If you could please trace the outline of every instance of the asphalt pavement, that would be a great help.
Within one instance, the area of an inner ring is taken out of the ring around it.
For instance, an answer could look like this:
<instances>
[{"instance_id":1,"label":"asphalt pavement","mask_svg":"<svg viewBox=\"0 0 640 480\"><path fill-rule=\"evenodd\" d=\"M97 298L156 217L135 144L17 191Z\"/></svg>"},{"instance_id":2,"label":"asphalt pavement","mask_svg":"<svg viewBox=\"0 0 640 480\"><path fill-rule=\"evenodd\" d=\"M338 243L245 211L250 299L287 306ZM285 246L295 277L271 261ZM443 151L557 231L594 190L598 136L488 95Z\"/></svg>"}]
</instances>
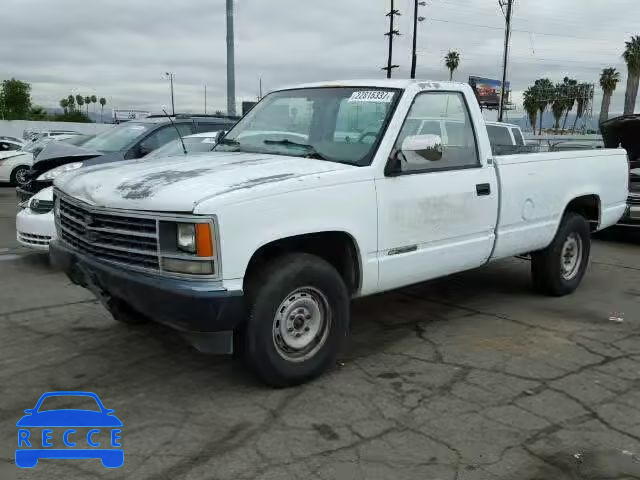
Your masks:
<instances>
[{"instance_id":1,"label":"asphalt pavement","mask_svg":"<svg viewBox=\"0 0 640 480\"><path fill-rule=\"evenodd\" d=\"M578 292L564 298L548 298L532 293L527 260L509 259L483 268L353 302L353 336L333 370L314 382L295 388L276 390L264 387L234 358L200 355L172 331L156 325L130 327L115 322L87 291L71 284L65 276L51 268L46 256L17 247L14 223L16 204L13 189L0 187L0 446L0 478L59 479L127 478L136 479L421 479L494 480L633 479L640 478L640 241L618 232L611 238L594 240L591 266ZM18 469L13 462L18 438L17 422L45 391L78 390L94 392L122 420L123 468L107 470L96 460L41 460L34 469Z\"/></svg>"}]
</instances>

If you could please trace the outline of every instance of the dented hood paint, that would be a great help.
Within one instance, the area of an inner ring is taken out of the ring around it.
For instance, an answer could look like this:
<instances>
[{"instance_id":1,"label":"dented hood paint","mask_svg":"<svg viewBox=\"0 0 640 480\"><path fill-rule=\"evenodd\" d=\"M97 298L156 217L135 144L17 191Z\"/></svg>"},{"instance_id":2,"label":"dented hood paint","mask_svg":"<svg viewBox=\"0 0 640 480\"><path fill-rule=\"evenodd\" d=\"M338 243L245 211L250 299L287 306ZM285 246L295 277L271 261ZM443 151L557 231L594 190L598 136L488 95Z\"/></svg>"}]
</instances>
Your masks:
<instances>
[{"instance_id":1,"label":"dented hood paint","mask_svg":"<svg viewBox=\"0 0 640 480\"><path fill-rule=\"evenodd\" d=\"M358 169L359 167L332 162L298 157L252 153L227 153L218 152L184 157L168 157L164 159L138 160L120 162L79 169L59 176L53 183L64 193L92 205L113 208L157 211L190 212L202 201L225 197L230 200L239 201L248 196L264 195L281 193L296 188L304 188L304 180L341 171Z\"/></svg>"}]
</instances>

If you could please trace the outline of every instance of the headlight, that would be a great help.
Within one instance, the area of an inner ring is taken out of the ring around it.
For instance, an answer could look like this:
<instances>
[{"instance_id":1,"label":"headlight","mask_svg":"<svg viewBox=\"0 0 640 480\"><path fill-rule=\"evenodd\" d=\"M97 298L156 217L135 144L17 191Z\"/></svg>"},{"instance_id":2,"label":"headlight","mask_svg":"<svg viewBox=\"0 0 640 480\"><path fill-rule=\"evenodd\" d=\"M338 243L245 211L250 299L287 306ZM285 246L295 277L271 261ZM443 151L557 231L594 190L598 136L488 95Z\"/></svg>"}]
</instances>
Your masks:
<instances>
[{"instance_id":1,"label":"headlight","mask_svg":"<svg viewBox=\"0 0 640 480\"><path fill-rule=\"evenodd\" d=\"M213 222L182 222L160 221L160 228L161 267L162 271L195 275L213 275L219 273L218 262L214 240Z\"/></svg>"},{"instance_id":2,"label":"headlight","mask_svg":"<svg viewBox=\"0 0 640 480\"><path fill-rule=\"evenodd\" d=\"M196 224L179 223L177 226L177 245L179 249L191 253L196 253Z\"/></svg>"},{"instance_id":3,"label":"headlight","mask_svg":"<svg viewBox=\"0 0 640 480\"><path fill-rule=\"evenodd\" d=\"M62 165L46 172L41 175L37 177L37 181L48 181L53 180L61 174L70 171L77 169L83 166L83 162L75 162L68 164Z\"/></svg>"}]
</instances>

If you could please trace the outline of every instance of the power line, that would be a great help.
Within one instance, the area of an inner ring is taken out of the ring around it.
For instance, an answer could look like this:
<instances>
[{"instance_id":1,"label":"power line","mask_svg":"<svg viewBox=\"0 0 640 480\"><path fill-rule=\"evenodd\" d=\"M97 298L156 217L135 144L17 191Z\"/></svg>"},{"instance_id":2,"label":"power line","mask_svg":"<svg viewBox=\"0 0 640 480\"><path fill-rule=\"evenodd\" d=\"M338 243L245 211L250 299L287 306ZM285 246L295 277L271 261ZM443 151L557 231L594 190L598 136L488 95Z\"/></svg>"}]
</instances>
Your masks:
<instances>
[{"instance_id":1,"label":"power line","mask_svg":"<svg viewBox=\"0 0 640 480\"><path fill-rule=\"evenodd\" d=\"M603 42L610 42L607 40L601 39L597 39L564 34L556 34L544 32L539 32L530 30L518 29L512 29L513 32L532 34L537 35L558 37ZM457 21L437 18L428 18L428 20L438 22L462 25L490 29L503 31L504 27L472 23L468 22Z\"/></svg>"}]
</instances>

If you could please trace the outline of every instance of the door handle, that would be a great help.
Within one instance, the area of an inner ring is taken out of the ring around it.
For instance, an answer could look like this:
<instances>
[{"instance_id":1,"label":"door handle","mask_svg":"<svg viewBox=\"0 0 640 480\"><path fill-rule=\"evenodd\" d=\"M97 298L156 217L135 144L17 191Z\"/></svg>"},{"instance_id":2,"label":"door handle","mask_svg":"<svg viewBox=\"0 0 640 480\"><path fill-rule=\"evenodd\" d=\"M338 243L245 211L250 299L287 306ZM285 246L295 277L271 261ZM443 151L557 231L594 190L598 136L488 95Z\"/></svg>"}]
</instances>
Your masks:
<instances>
[{"instance_id":1,"label":"door handle","mask_svg":"<svg viewBox=\"0 0 640 480\"><path fill-rule=\"evenodd\" d=\"M489 183L485 183L483 184L477 184L476 187L476 191L478 196L487 196L491 194L491 188Z\"/></svg>"}]
</instances>

